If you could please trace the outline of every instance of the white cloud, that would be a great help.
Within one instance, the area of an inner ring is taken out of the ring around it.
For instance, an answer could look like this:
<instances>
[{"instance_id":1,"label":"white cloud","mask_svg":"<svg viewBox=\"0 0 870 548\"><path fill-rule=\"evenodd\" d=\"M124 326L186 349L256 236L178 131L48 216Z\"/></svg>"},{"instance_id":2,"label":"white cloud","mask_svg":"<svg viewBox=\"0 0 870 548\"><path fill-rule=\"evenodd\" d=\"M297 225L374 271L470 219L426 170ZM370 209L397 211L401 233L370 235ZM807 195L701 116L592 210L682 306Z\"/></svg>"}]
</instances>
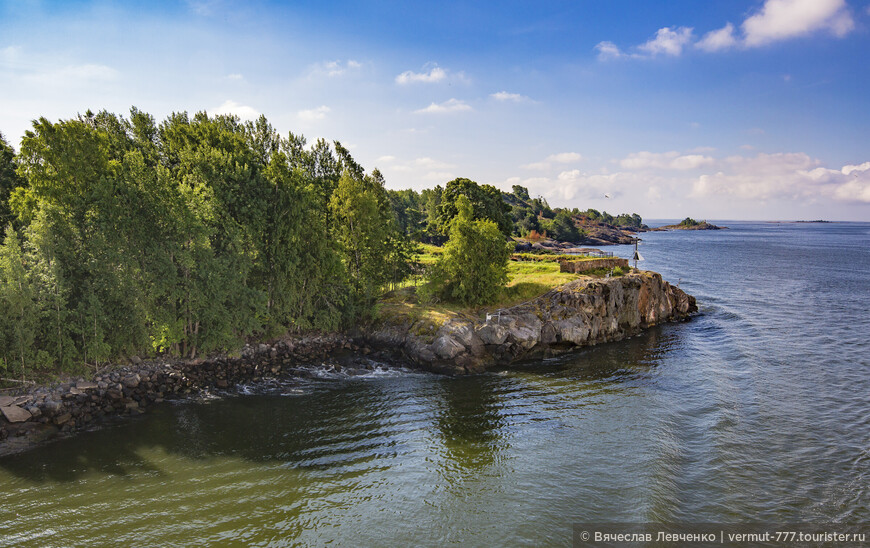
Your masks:
<instances>
[{"instance_id":1,"label":"white cloud","mask_svg":"<svg viewBox=\"0 0 870 548\"><path fill-rule=\"evenodd\" d=\"M233 74L228 74L226 77L228 80L239 81L245 80L242 74L236 73L231 73Z\"/></svg>"},{"instance_id":2,"label":"white cloud","mask_svg":"<svg viewBox=\"0 0 870 548\"><path fill-rule=\"evenodd\" d=\"M421 113L446 113L466 111L472 110L472 107L463 101L452 98L439 104L433 102L427 107L420 109L414 112Z\"/></svg>"},{"instance_id":3,"label":"white cloud","mask_svg":"<svg viewBox=\"0 0 870 548\"><path fill-rule=\"evenodd\" d=\"M440 161L435 160L429 157L421 157L423 158L418 158L413 161L414 166L430 170L435 169L449 169L455 167L454 165L450 164Z\"/></svg>"},{"instance_id":4,"label":"white cloud","mask_svg":"<svg viewBox=\"0 0 870 548\"><path fill-rule=\"evenodd\" d=\"M594 49L598 51L598 60L604 61L626 57L627 55L622 52L613 42L607 41L602 41L597 44Z\"/></svg>"},{"instance_id":5,"label":"white cloud","mask_svg":"<svg viewBox=\"0 0 870 548\"><path fill-rule=\"evenodd\" d=\"M361 68L363 64L354 60L350 59L345 61L335 60L327 61L315 64L311 68L311 75L320 75L330 77L337 77L345 75L349 72L357 70Z\"/></svg>"},{"instance_id":6,"label":"white cloud","mask_svg":"<svg viewBox=\"0 0 870 548\"><path fill-rule=\"evenodd\" d=\"M549 161L559 163L568 163L580 161L582 157L579 153L573 152L567 152L555 154L548 156L546 160Z\"/></svg>"},{"instance_id":7,"label":"white cloud","mask_svg":"<svg viewBox=\"0 0 870 548\"><path fill-rule=\"evenodd\" d=\"M653 56L660 54L675 56L679 56L685 46L691 42L692 38L692 28L684 27L680 27L672 30L670 27L665 27L658 30L655 37L644 44L638 46L640 50L648 53Z\"/></svg>"},{"instance_id":8,"label":"white cloud","mask_svg":"<svg viewBox=\"0 0 870 548\"><path fill-rule=\"evenodd\" d=\"M734 26L729 22L721 29L708 32L704 37L695 44L696 47L705 51L710 52L719 51L731 48L737 45L738 41L734 34Z\"/></svg>"},{"instance_id":9,"label":"white cloud","mask_svg":"<svg viewBox=\"0 0 870 548\"><path fill-rule=\"evenodd\" d=\"M663 153L655 153L647 151L640 151L642 152L631 153L620 161L620 166L625 169L635 170L652 169L659 169L683 171L697 169L701 167L710 165L714 163L714 158L700 154L690 154L682 155L678 152L674 151Z\"/></svg>"},{"instance_id":10,"label":"white cloud","mask_svg":"<svg viewBox=\"0 0 870 548\"><path fill-rule=\"evenodd\" d=\"M328 106L323 105L312 109L307 109L299 111L297 115L301 120L306 121L313 121L320 120L324 119L331 110Z\"/></svg>"},{"instance_id":11,"label":"white cloud","mask_svg":"<svg viewBox=\"0 0 870 548\"><path fill-rule=\"evenodd\" d=\"M739 37L730 21L724 27L708 32L699 40L694 42L695 48L708 52L717 52L740 46L750 48L766 45L774 42L807 35L817 31L826 31L842 38L856 27L846 0L765 0L760 9L745 19L741 25L742 33ZM602 41L595 46L600 61L624 58L649 58L661 55L679 56L687 46L693 43L693 29L689 27L663 27L657 31L655 37L635 48L642 54L623 52L614 42Z\"/></svg>"},{"instance_id":12,"label":"white cloud","mask_svg":"<svg viewBox=\"0 0 870 548\"><path fill-rule=\"evenodd\" d=\"M698 198L722 196L750 201L762 201L774 199L788 199L812 203L825 199L834 199L838 201L856 203L870 203L870 161L857 165L847 165L840 169L832 169L821 166L820 162L803 153L789 153L767 154L761 153L754 157L735 156L725 159L720 170L715 173L701 175L692 186L692 196Z\"/></svg>"},{"instance_id":13,"label":"white cloud","mask_svg":"<svg viewBox=\"0 0 870 548\"><path fill-rule=\"evenodd\" d=\"M246 105L242 105L232 100L226 100L224 103L212 110L215 115L227 115L231 114L237 116L243 120L256 120L261 115L258 111L251 107Z\"/></svg>"},{"instance_id":14,"label":"white cloud","mask_svg":"<svg viewBox=\"0 0 870 548\"><path fill-rule=\"evenodd\" d=\"M529 99L529 98L520 94L514 93L510 93L506 91L501 91L492 94L489 96L499 101L504 101L521 102Z\"/></svg>"},{"instance_id":15,"label":"white cloud","mask_svg":"<svg viewBox=\"0 0 870 548\"><path fill-rule=\"evenodd\" d=\"M747 18L742 25L745 36L745 44L750 47L763 45L780 40L801 36L819 30L827 30L838 36L843 36L855 28L845 0L767 0L759 12Z\"/></svg>"},{"instance_id":16,"label":"white cloud","mask_svg":"<svg viewBox=\"0 0 870 548\"><path fill-rule=\"evenodd\" d=\"M415 83L437 83L446 79L448 75L447 71L437 66L435 66L427 72L416 73L412 71L406 71L398 75L395 79L396 83L403 85Z\"/></svg>"},{"instance_id":17,"label":"white cloud","mask_svg":"<svg viewBox=\"0 0 870 548\"><path fill-rule=\"evenodd\" d=\"M410 160L406 160L392 156L381 156L377 161L379 169L383 172L388 182L398 180L405 181L399 184L399 188L405 188L412 187L417 189L430 188L436 184L443 184L457 177L452 170L457 167L447 162L429 157L420 157Z\"/></svg>"},{"instance_id":18,"label":"white cloud","mask_svg":"<svg viewBox=\"0 0 870 548\"><path fill-rule=\"evenodd\" d=\"M583 156L578 153L574 152L566 152L549 155L543 161L526 164L520 167L524 169L544 171L551 169L554 164L564 164L581 161Z\"/></svg>"}]
</instances>

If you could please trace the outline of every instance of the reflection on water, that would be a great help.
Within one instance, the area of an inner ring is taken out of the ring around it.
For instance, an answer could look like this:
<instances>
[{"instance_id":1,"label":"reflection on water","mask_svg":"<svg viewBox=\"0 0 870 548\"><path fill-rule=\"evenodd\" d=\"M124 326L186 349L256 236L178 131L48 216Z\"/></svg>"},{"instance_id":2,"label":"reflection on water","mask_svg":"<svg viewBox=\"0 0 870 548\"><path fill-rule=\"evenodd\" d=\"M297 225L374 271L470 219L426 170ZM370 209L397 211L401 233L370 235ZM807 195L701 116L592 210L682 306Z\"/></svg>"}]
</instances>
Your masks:
<instances>
[{"instance_id":1,"label":"reflection on water","mask_svg":"<svg viewBox=\"0 0 870 548\"><path fill-rule=\"evenodd\" d=\"M870 276L870 257L862 244L868 235L849 226L838 232L839 244L818 249L830 238L807 228L760 227L747 224L714 234L650 233L646 239L648 264L699 297L703 313L689 322L655 328L631 339L473 377L450 378L404 371L377 371L365 377L340 376L324 369L319 378L246 387L242 394L160 406L147 415L24 454L0 459L0 545L173 545L239 543L251 545L424 545L570 545L572 521L866 521L870 515L870 436L866 298ZM848 258L850 268L831 267Z\"/></svg>"}]
</instances>

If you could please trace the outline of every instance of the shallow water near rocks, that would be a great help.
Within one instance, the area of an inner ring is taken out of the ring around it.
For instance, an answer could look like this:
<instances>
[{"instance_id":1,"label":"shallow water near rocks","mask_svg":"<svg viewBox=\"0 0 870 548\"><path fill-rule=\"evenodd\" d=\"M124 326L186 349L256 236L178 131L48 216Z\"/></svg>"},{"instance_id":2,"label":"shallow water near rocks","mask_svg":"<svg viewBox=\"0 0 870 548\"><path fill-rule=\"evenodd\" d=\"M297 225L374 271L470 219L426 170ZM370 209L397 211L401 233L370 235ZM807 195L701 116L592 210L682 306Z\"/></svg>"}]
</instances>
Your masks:
<instances>
[{"instance_id":1,"label":"shallow water near rocks","mask_svg":"<svg viewBox=\"0 0 870 548\"><path fill-rule=\"evenodd\" d=\"M644 233L642 268L654 270L697 297L702 313L687 322L657 327L633 338L478 376L453 378L384 367L352 373L316 366L308 379L266 382L186 402L160 404L146 415L0 460L0 545L196 545L200 544L390 546L570 545L572 522L619 521L738 522L742 521L866 523L870 517L870 313L870 224L784 224L723 222L730 231ZM628 258L630 246L611 248Z\"/></svg>"}]
</instances>

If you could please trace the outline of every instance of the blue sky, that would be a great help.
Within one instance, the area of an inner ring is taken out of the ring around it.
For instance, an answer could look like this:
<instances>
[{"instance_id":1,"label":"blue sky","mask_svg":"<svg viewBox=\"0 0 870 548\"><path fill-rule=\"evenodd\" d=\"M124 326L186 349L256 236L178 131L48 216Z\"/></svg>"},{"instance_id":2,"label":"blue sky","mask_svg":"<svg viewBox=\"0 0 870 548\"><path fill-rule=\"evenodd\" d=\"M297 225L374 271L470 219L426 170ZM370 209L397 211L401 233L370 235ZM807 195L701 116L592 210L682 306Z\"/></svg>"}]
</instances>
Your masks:
<instances>
[{"instance_id":1,"label":"blue sky","mask_svg":"<svg viewBox=\"0 0 870 548\"><path fill-rule=\"evenodd\" d=\"M637 213L649 218L870 220L870 0L801 0L514 2L237 2L216 0L179 2L0 2L0 130L15 147L34 117L69 118L88 109L127 113L133 104L161 119L173 111L232 112L246 119L264 113L279 131L340 140L367 169L380 168L391 188L427 188L461 176L507 189L520 183L555 205Z\"/></svg>"}]
</instances>

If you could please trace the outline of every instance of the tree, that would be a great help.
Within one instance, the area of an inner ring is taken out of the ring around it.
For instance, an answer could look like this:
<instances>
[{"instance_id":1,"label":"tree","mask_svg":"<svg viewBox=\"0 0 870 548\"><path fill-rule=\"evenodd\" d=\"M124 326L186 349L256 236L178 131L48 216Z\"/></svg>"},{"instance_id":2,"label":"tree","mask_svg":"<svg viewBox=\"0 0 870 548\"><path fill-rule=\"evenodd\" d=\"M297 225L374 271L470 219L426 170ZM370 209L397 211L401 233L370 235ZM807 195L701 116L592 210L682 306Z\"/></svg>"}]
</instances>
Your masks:
<instances>
[{"instance_id":1,"label":"tree","mask_svg":"<svg viewBox=\"0 0 870 548\"><path fill-rule=\"evenodd\" d=\"M9 203L10 196L13 190L21 185L22 181L16 171L17 164L14 151L5 139L2 133L0 133L0 227L5 228L13 219Z\"/></svg>"},{"instance_id":2,"label":"tree","mask_svg":"<svg viewBox=\"0 0 870 548\"><path fill-rule=\"evenodd\" d=\"M552 222L547 225L547 230L552 238L563 241L576 242L580 241L580 234L569 211L564 210L559 210Z\"/></svg>"},{"instance_id":3,"label":"tree","mask_svg":"<svg viewBox=\"0 0 870 548\"><path fill-rule=\"evenodd\" d=\"M448 182L441 196L437 214L437 222L440 233L448 233L451 221L458 213L457 199L460 195L466 197L471 203L473 210L473 218L477 220L487 219L494 222L503 235L509 236L513 229L510 214L510 206L503 200L501 191L490 185L480 185L475 182L465 178L458 178Z\"/></svg>"},{"instance_id":4,"label":"tree","mask_svg":"<svg viewBox=\"0 0 870 548\"><path fill-rule=\"evenodd\" d=\"M0 319L0 348L2 354L4 370L13 366L23 374L33 358L38 316L34 290L26 264L24 253L18 235L11 225L6 228L6 235L0 250L0 304L4 312Z\"/></svg>"},{"instance_id":5,"label":"tree","mask_svg":"<svg viewBox=\"0 0 870 548\"><path fill-rule=\"evenodd\" d=\"M357 178L352 172L346 170L340 179L330 201L330 212L333 222L333 235L341 251L348 274L352 291L354 309L362 310L369 307L385 283L389 281L389 270L386 259L389 254L389 220L380 210L377 189L369 186L365 180Z\"/></svg>"},{"instance_id":6,"label":"tree","mask_svg":"<svg viewBox=\"0 0 870 548\"><path fill-rule=\"evenodd\" d=\"M435 296L469 305L480 305L494 301L508 281L507 266L513 244L507 242L495 222L488 220L475 220L471 201L464 195L459 195L456 200L457 214L451 222L449 232L450 237L444 248L444 253L434 266L428 283L424 290L424 296Z\"/></svg>"}]
</instances>

